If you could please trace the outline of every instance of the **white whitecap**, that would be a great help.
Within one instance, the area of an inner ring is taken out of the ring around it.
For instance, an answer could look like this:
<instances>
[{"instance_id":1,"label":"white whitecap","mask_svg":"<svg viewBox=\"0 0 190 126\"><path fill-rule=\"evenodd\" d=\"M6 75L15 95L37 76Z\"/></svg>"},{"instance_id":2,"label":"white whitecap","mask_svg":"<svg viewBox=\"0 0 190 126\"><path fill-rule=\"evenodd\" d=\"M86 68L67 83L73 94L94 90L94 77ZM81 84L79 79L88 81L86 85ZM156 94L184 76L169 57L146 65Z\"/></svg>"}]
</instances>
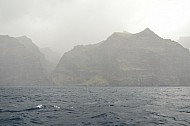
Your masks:
<instances>
[{"instance_id":1,"label":"white whitecap","mask_svg":"<svg viewBox=\"0 0 190 126\"><path fill-rule=\"evenodd\" d=\"M60 109L60 107L58 106L54 106L55 108Z\"/></svg>"},{"instance_id":2,"label":"white whitecap","mask_svg":"<svg viewBox=\"0 0 190 126\"><path fill-rule=\"evenodd\" d=\"M42 108L44 106L41 104L39 105L37 105L36 108Z\"/></svg>"}]
</instances>

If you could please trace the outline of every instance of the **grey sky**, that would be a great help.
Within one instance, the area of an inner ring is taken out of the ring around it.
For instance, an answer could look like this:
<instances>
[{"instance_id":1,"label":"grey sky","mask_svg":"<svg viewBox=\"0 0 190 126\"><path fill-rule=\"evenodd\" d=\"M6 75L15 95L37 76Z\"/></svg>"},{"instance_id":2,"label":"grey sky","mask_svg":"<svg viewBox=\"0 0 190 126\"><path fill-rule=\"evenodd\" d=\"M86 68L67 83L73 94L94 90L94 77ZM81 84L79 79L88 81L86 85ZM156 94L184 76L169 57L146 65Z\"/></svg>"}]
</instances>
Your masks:
<instances>
[{"instance_id":1,"label":"grey sky","mask_svg":"<svg viewBox=\"0 0 190 126\"><path fill-rule=\"evenodd\" d=\"M0 34L7 34L11 36L20 36L25 35L31 38L38 46L43 47L49 47L60 52L64 52L70 50L74 46L80 44L86 44L95 43L105 39L111 34L116 31L126 31L134 33L142 30L148 27L154 31L162 37L177 40L179 36L183 36L190 35L190 0L0 0Z\"/></svg>"}]
</instances>

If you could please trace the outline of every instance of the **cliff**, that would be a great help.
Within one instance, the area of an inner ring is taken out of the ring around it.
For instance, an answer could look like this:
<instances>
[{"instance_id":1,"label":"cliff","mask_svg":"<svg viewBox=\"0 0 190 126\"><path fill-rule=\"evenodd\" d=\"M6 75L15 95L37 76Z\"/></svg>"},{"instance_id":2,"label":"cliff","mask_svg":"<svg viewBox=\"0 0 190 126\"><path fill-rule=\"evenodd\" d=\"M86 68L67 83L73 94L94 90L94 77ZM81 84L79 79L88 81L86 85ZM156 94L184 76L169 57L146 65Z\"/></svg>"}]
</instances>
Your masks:
<instances>
[{"instance_id":1,"label":"cliff","mask_svg":"<svg viewBox=\"0 0 190 126\"><path fill-rule=\"evenodd\" d=\"M90 85L113 86L180 86L189 85L190 79L190 55L189 51L178 43L174 41L162 38L149 29L148 28L143 31L135 34L124 32L118 32L114 33L109 37L105 40L99 43L90 45L79 45L75 47L70 51L64 54L56 68L52 76L54 83L58 85Z\"/></svg>"},{"instance_id":2,"label":"cliff","mask_svg":"<svg viewBox=\"0 0 190 126\"><path fill-rule=\"evenodd\" d=\"M0 85L11 86L19 86L23 85L26 86L45 85L50 85L50 83L46 76L46 72L38 56L29 50L26 46L16 38L11 37L6 35L0 35Z\"/></svg>"}]
</instances>

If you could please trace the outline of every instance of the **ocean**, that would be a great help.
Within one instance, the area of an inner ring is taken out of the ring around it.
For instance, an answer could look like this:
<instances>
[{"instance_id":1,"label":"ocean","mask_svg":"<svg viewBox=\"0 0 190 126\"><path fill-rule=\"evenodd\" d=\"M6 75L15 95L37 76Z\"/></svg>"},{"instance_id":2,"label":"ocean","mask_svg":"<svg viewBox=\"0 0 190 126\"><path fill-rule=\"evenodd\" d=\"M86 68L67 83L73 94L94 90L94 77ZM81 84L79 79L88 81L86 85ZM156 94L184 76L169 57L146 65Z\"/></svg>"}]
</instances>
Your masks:
<instances>
[{"instance_id":1,"label":"ocean","mask_svg":"<svg viewBox=\"0 0 190 126\"><path fill-rule=\"evenodd\" d=\"M0 87L0 126L190 126L190 87Z\"/></svg>"}]
</instances>

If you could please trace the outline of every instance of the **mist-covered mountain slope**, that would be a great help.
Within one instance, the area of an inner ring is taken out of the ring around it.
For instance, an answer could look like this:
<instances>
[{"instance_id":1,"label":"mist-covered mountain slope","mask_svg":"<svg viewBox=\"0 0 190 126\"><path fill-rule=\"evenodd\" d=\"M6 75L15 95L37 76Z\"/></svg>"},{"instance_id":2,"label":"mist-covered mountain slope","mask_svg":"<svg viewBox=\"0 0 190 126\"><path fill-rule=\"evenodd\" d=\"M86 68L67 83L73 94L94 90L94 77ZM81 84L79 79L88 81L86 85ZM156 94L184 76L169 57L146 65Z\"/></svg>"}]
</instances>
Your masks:
<instances>
[{"instance_id":1,"label":"mist-covered mountain slope","mask_svg":"<svg viewBox=\"0 0 190 126\"><path fill-rule=\"evenodd\" d=\"M55 68L59 61L61 57L62 56L57 53L53 51L49 48L40 48L40 52L42 52L44 54L45 58L48 63L49 68L48 66L50 72L48 73L51 73Z\"/></svg>"},{"instance_id":2,"label":"mist-covered mountain slope","mask_svg":"<svg viewBox=\"0 0 190 126\"><path fill-rule=\"evenodd\" d=\"M37 47L33 48L27 48L33 46L32 43L28 42L28 44L26 41L26 46L24 41L18 41L21 39L11 37L7 35L0 35L0 85L11 86L22 86L22 85L26 86L45 85L50 85L50 83L46 75L46 72L40 59L36 53Z\"/></svg>"},{"instance_id":3,"label":"mist-covered mountain slope","mask_svg":"<svg viewBox=\"0 0 190 126\"><path fill-rule=\"evenodd\" d=\"M51 63L46 57L45 55L38 46L34 44L32 40L26 36L23 36L15 38L18 39L20 43L24 45L28 51L29 51L40 60L41 63L43 68L44 69L46 74L48 75L49 74L53 71L54 68Z\"/></svg>"},{"instance_id":4,"label":"mist-covered mountain slope","mask_svg":"<svg viewBox=\"0 0 190 126\"><path fill-rule=\"evenodd\" d=\"M167 39L163 39L156 34L148 28L143 31L139 33L133 34L125 32L122 33L118 32L113 33L112 35L105 40L99 43L90 45L79 45L75 47L70 51L64 54L56 68L52 76L54 83L58 85L90 85L113 86L179 86L190 85L190 55L189 51L178 43L174 41Z\"/></svg>"}]
</instances>

